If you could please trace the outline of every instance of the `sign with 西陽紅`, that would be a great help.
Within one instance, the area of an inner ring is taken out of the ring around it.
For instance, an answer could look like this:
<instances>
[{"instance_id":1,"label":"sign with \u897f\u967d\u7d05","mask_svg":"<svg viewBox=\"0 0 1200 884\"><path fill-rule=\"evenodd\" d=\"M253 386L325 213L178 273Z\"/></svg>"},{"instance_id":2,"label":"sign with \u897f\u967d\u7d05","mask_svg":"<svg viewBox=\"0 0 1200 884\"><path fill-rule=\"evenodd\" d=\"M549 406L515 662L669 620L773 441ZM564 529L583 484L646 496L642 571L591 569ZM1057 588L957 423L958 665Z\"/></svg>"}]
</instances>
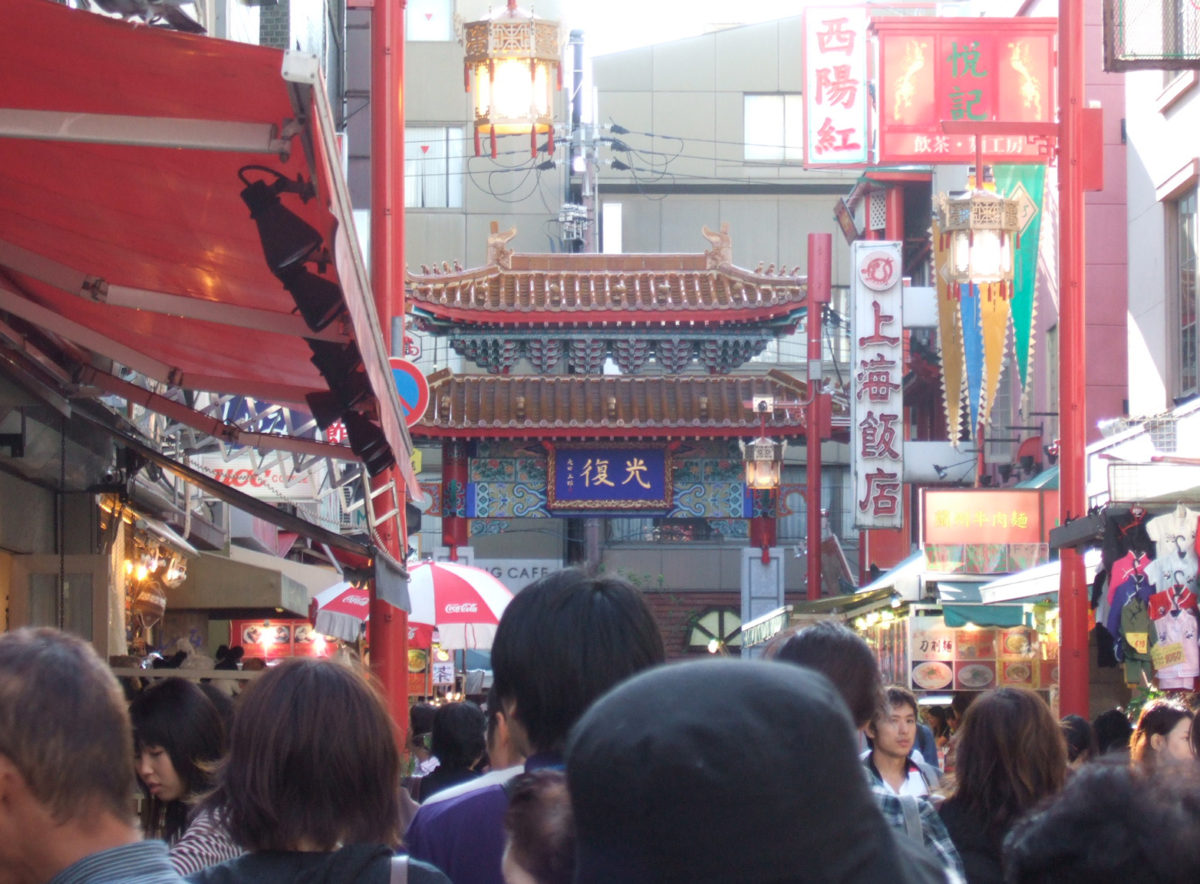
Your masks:
<instances>
[{"instance_id":1,"label":"sign with \u897f\u967d\u7d05","mask_svg":"<svg viewBox=\"0 0 1200 884\"><path fill-rule=\"evenodd\" d=\"M667 444L653 445L630 443L585 444L561 443L550 448L548 459L548 486L547 505L550 510L584 510L594 512L663 511L671 505L671 457Z\"/></svg>"}]
</instances>

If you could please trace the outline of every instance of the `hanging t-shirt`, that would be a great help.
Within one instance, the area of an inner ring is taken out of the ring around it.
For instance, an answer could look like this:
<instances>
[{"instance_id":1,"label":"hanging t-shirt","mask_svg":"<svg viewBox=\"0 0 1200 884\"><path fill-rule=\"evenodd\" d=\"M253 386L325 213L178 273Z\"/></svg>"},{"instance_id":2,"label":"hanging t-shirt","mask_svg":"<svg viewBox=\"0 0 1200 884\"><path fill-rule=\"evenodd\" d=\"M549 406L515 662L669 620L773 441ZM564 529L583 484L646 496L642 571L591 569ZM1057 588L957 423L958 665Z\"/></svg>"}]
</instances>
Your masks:
<instances>
[{"instance_id":1,"label":"hanging t-shirt","mask_svg":"<svg viewBox=\"0 0 1200 884\"><path fill-rule=\"evenodd\" d=\"M1153 621L1157 646L1161 649L1177 644L1182 648L1183 661L1158 668L1156 675L1159 688L1165 690L1175 689L1194 690L1196 677L1200 675L1200 645L1197 641L1197 620L1194 608L1175 608L1165 615Z\"/></svg>"},{"instance_id":2,"label":"hanging t-shirt","mask_svg":"<svg viewBox=\"0 0 1200 884\"><path fill-rule=\"evenodd\" d=\"M1158 570L1156 562L1150 562L1143 571L1133 570L1129 571L1124 581L1116 587L1109 612L1104 624L1109 633L1116 639L1115 655L1118 661L1125 660L1123 637L1123 610L1128 600L1136 595L1140 597L1143 603L1147 603L1154 591Z\"/></svg>"},{"instance_id":3,"label":"hanging t-shirt","mask_svg":"<svg viewBox=\"0 0 1200 884\"><path fill-rule=\"evenodd\" d=\"M1120 645L1124 658L1126 684L1143 685L1150 685L1154 674L1151 651L1157 640L1157 633L1154 624L1149 618L1147 601L1135 591L1121 609L1120 620L1121 641Z\"/></svg>"},{"instance_id":4,"label":"hanging t-shirt","mask_svg":"<svg viewBox=\"0 0 1200 884\"><path fill-rule=\"evenodd\" d=\"M1147 523L1147 532L1156 545L1156 561L1161 567L1160 577L1156 582L1158 590L1166 590L1181 578L1188 588L1195 592L1197 571L1200 564L1196 549L1197 526L1200 521L1200 514L1181 505L1170 513L1154 518Z\"/></svg>"},{"instance_id":5,"label":"hanging t-shirt","mask_svg":"<svg viewBox=\"0 0 1200 884\"><path fill-rule=\"evenodd\" d=\"M1193 611L1197 611L1197 595L1184 585L1176 585L1166 590L1153 594L1148 601L1148 612L1151 620L1156 621L1176 610L1189 609Z\"/></svg>"},{"instance_id":6,"label":"hanging t-shirt","mask_svg":"<svg viewBox=\"0 0 1200 884\"><path fill-rule=\"evenodd\" d=\"M1133 571L1143 572L1152 560L1144 553L1130 551L1115 562L1112 567L1108 590L1108 601L1111 606L1114 601L1116 587L1125 582Z\"/></svg>"}]
</instances>

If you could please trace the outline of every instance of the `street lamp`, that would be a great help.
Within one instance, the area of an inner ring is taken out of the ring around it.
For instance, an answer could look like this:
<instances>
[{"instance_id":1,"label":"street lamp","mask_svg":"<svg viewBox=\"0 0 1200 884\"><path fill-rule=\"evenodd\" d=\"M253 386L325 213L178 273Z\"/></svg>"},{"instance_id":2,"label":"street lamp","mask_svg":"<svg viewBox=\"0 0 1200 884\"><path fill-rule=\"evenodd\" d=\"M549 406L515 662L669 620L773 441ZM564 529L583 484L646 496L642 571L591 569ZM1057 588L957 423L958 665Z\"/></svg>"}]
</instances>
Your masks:
<instances>
[{"instance_id":1,"label":"street lamp","mask_svg":"<svg viewBox=\"0 0 1200 884\"><path fill-rule=\"evenodd\" d=\"M553 153L553 91L561 88L559 23L536 18L532 12L518 8L515 0L508 0L506 9L487 18L464 24L464 78L467 91L474 91L474 139L476 156L481 155L481 135L489 135L492 158L497 156L496 135L530 132L531 155L536 155L539 133L549 137L549 151Z\"/></svg>"},{"instance_id":2,"label":"street lamp","mask_svg":"<svg viewBox=\"0 0 1200 884\"><path fill-rule=\"evenodd\" d=\"M985 286L999 286L987 289L987 295L1011 298L1013 279L1013 248L1019 229L1018 202L985 190L975 189L960 195L937 195L939 231L949 255L946 269L947 281L957 285L980 285L982 294Z\"/></svg>"},{"instance_id":3,"label":"street lamp","mask_svg":"<svg viewBox=\"0 0 1200 884\"><path fill-rule=\"evenodd\" d=\"M781 470L786 441L776 442L765 436L760 436L748 444L740 443L743 455L745 468L745 483L749 489L759 491L768 491L777 489L781 482Z\"/></svg>"}]
</instances>

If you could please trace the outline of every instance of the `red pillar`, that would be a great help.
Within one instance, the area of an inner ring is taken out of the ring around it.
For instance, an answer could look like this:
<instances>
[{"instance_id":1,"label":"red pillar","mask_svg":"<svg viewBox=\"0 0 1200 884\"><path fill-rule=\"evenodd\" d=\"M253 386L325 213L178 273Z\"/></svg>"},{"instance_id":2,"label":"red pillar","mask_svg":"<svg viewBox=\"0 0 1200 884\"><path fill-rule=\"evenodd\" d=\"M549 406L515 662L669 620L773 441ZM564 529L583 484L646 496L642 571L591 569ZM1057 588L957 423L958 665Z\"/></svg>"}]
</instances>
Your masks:
<instances>
[{"instance_id":1,"label":"red pillar","mask_svg":"<svg viewBox=\"0 0 1200 884\"><path fill-rule=\"evenodd\" d=\"M807 237L807 290L808 400L806 426L806 514L807 527L806 578L808 600L820 599L822 586L821 567L821 444L828 418L828 394L819 391L823 385L822 336L824 310L831 297L832 234L813 234Z\"/></svg>"},{"instance_id":2,"label":"red pillar","mask_svg":"<svg viewBox=\"0 0 1200 884\"><path fill-rule=\"evenodd\" d=\"M1059 174L1060 380L1058 405L1060 414L1060 523L1085 514L1086 375L1084 267L1084 203L1081 171L1082 151L1080 118L1084 99L1084 0L1060 0L1058 28L1059 54ZM1083 561L1075 549L1061 550L1060 595L1060 715L1076 714L1089 718L1089 688L1087 598Z\"/></svg>"},{"instance_id":3,"label":"red pillar","mask_svg":"<svg viewBox=\"0 0 1200 884\"><path fill-rule=\"evenodd\" d=\"M391 353L402 343L392 341L392 318L404 316L403 192L403 10L406 0L377 0L373 7L371 41L371 84L372 106L371 148L371 283L386 345ZM377 597L372 585L371 602L371 668L380 680L401 737L406 732L408 720L408 629L406 612ZM403 563L407 546L403 516L406 485L398 468L389 469L374 479L373 489L395 482L400 505L400 516L379 525L379 541L388 554ZM384 494L379 498L380 510L390 509L392 494ZM406 454L394 452L399 459Z\"/></svg>"},{"instance_id":4,"label":"red pillar","mask_svg":"<svg viewBox=\"0 0 1200 884\"><path fill-rule=\"evenodd\" d=\"M466 443L461 440L450 439L443 442L442 532L444 545L448 547L451 561L457 561L457 548L469 545L469 520L466 516L466 490L468 482L468 463Z\"/></svg>"},{"instance_id":5,"label":"red pillar","mask_svg":"<svg viewBox=\"0 0 1200 884\"><path fill-rule=\"evenodd\" d=\"M904 242L904 187L899 184L893 184L886 193L885 240Z\"/></svg>"}]
</instances>

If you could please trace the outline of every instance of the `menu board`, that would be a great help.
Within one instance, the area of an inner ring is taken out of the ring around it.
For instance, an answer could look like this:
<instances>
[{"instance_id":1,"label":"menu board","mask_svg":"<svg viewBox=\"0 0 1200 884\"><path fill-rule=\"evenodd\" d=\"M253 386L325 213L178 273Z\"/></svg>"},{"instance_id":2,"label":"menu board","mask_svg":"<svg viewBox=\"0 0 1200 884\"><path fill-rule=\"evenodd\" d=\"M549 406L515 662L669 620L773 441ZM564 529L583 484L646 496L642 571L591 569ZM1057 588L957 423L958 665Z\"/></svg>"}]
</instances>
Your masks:
<instances>
[{"instance_id":1,"label":"menu board","mask_svg":"<svg viewBox=\"0 0 1200 884\"><path fill-rule=\"evenodd\" d=\"M997 631L989 628L954 628L946 626L942 617L912 617L910 621L912 657L910 684L914 689L927 691L950 690L983 690L997 686Z\"/></svg>"}]
</instances>

